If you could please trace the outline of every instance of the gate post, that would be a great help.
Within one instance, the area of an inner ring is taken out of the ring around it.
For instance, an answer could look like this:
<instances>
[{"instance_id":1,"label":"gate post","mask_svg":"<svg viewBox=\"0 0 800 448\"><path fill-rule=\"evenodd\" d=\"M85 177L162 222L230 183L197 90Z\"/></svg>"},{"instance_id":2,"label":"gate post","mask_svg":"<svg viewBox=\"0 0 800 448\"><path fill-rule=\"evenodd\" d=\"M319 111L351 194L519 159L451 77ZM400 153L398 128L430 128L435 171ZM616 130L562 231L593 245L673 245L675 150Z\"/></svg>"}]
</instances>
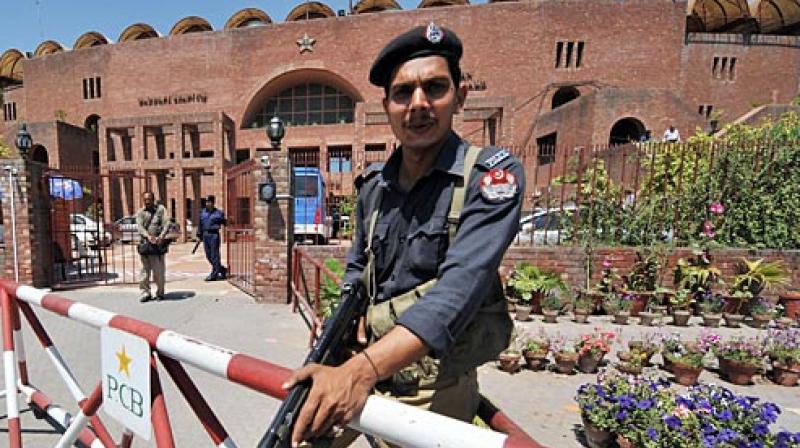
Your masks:
<instances>
[{"instance_id":1,"label":"gate post","mask_svg":"<svg viewBox=\"0 0 800 448\"><path fill-rule=\"evenodd\" d=\"M1 161L4 169L2 174L4 239L6 250L3 272L6 278L14 278L13 237L12 230L14 226L17 231L16 237L18 260L19 282L30 284L36 287L43 287L49 285L52 272L52 240L49 230L49 217L50 213L49 192L44 177L47 166L37 162L25 161L21 159L9 159ZM8 169L17 172L11 177L13 185L9 185ZM10 188L14 188L14 203L11 204L11 192ZM15 219L15 226L11 224L12 215ZM13 215L11 211L12 205L15 209Z\"/></svg>"},{"instance_id":2,"label":"gate post","mask_svg":"<svg viewBox=\"0 0 800 448\"><path fill-rule=\"evenodd\" d=\"M289 303L288 286L290 279L290 252L293 228L293 200L283 200L266 203L256 199L254 209L255 259L255 299L260 302ZM291 179L290 160L288 151L268 153L271 168L270 173L276 184L276 190L279 195L291 195L290 186ZM252 188L256 191L259 183L267 180L267 171L263 169L254 172ZM259 153L257 157L265 154Z\"/></svg>"}]
</instances>

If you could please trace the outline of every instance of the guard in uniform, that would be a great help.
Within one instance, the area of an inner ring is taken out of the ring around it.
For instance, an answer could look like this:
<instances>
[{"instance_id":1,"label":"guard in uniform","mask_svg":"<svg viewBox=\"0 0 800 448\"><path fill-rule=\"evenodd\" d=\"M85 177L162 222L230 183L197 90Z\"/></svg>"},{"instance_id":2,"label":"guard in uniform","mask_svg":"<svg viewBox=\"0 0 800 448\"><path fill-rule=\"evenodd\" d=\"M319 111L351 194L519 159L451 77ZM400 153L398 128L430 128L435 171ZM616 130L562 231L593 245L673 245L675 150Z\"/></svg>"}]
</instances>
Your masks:
<instances>
[{"instance_id":1,"label":"guard in uniform","mask_svg":"<svg viewBox=\"0 0 800 448\"><path fill-rule=\"evenodd\" d=\"M197 233L198 237L202 239L204 249L207 259L211 265L212 269L211 273L205 278L205 281L212 281L226 279L226 269L221 265L220 246L220 228L227 223L223 212L219 209L215 207L215 196L210 195L206 198L205 207L201 210L200 217L200 221Z\"/></svg>"},{"instance_id":2,"label":"guard in uniform","mask_svg":"<svg viewBox=\"0 0 800 448\"><path fill-rule=\"evenodd\" d=\"M370 82L385 90L384 107L394 134L402 144L383 166L364 173L356 205L356 230L347 262L345 282L364 282L370 302L359 338L366 348L338 367L308 365L294 372L285 387L311 378L314 385L294 427L293 444L319 436L347 423L363 406L370 392L380 394L461 420L472 421L480 400L476 367L495 358L508 345L513 327L507 312L497 269L518 228L525 176L521 165L506 149L475 147L452 132L453 115L460 112L468 92L460 73L461 42L452 31L432 24L415 28L393 39L379 54L370 71ZM334 447L347 446L359 434L347 428L332 442Z\"/></svg>"}]
</instances>

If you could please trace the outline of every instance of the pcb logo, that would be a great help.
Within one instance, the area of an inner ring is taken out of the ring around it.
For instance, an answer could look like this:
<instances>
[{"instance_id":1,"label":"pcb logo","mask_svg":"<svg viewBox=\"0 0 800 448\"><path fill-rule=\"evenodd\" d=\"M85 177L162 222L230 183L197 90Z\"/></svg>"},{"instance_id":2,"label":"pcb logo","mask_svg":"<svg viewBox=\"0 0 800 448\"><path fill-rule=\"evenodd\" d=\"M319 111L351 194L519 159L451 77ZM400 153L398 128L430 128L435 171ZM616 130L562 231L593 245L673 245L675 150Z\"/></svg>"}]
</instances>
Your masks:
<instances>
[{"instance_id":1,"label":"pcb logo","mask_svg":"<svg viewBox=\"0 0 800 448\"><path fill-rule=\"evenodd\" d=\"M103 328L101 332L103 411L146 440L150 440L151 428L150 413L151 409L150 372L150 347L146 341L138 337L111 328Z\"/></svg>"}]
</instances>

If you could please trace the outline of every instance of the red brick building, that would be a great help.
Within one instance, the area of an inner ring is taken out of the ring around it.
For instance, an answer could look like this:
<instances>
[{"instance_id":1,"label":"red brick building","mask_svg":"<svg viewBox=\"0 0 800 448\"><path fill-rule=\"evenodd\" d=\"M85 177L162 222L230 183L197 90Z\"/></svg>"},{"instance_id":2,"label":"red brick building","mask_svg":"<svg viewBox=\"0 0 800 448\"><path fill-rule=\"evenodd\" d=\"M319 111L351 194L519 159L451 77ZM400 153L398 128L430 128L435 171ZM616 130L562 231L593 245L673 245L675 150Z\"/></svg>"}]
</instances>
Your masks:
<instances>
[{"instance_id":1,"label":"red brick building","mask_svg":"<svg viewBox=\"0 0 800 448\"><path fill-rule=\"evenodd\" d=\"M549 143L564 146L614 143L638 138L648 129L658 138L671 123L685 136L717 116L724 121L735 119L760 104L792 102L800 84L800 10L792 0L731 1L613 0L574 2L565 0L499 1L470 6L468 0L424 0L415 10L401 10L393 0L361 0L349 11L334 11L320 2L304 2L280 24L258 9L236 12L220 31L198 16L182 19L165 35L143 23L126 28L114 42L93 31L78 37L71 50L53 41L44 42L30 55L11 49L0 56L0 84L3 88L3 120L0 132L9 143L22 121L28 123L36 144L31 156L54 167L93 166L101 173L127 173L146 178L175 215L188 218L197 213L200 195L213 194L224 198L224 171L231 166L270 148L262 126L276 113L289 125L283 148L309 159L327 172L352 172L383 156L395 143L381 106L382 91L368 83L367 73L374 56L392 36L411 27L433 21L455 30L465 43L463 67L471 92L455 128L473 142L523 146ZM106 187L128 196L106 207L112 220L131 213L138 205L138 193L122 183ZM348 182L332 183L335 192L348 193Z\"/></svg>"}]
</instances>

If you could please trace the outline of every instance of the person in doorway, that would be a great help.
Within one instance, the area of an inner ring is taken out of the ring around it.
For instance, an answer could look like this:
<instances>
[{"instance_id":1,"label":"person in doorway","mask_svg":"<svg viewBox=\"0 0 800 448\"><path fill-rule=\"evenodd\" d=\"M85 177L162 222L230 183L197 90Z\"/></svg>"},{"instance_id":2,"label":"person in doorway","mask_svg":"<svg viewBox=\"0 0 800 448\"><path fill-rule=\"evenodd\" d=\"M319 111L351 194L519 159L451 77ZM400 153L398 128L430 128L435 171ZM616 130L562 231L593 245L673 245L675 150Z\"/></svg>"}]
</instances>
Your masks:
<instances>
[{"instance_id":1,"label":"person in doorway","mask_svg":"<svg viewBox=\"0 0 800 448\"><path fill-rule=\"evenodd\" d=\"M370 82L384 90L383 105L393 132L401 144L382 168L365 173L356 204L355 233L348 257L344 282L365 284L370 305L361 322L358 338L365 348L338 367L311 364L293 372L284 387L311 379L312 386L292 432L292 444L312 440L348 423L373 392L468 422L475 417L479 401L476 367L495 358L508 345L513 325L506 311L498 268L505 252L517 232L525 183L522 165L506 149L473 147L452 130L453 118L462 109L467 93L459 65L463 46L454 32L433 24L412 29L394 39L378 55L370 71ZM359 434L353 430L338 431L332 447L348 446Z\"/></svg>"},{"instance_id":2,"label":"person in doorway","mask_svg":"<svg viewBox=\"0 0 800 448\"><path fill-rule=\"evenodd\" d=\"M677 143L681 142L681 137L679 131L671 124L668 129L664 133L663 138L663 142Z\"/></svg>"},{"instance_id":3,"label":"person in doorway","mask_svg":"<svg viewBox=\"0 0 800 448\"><path fill-rule=\"evenodd\" d=\"M165 279L165 238L169 229L170 218L166 209L162 204L157 204L153 193L148 191L142 195L143 207L136 213L136 220L140 241L139 250L142 267L140 273L139 283L140 293L140 302L146 302L152 300L163 300L164 295ZM151 295L150 281L151 273L156 284L156 296ZM146 242L150 244L141 244Z\"/></svg>"},{"instance_id":4,"label":"person in doorway","mask_svg":"<svg viewBox=\"0 0 800 448\"><path fill-rule=\"evenodd\" d=\"M205 281L225 280L227 274L226 269L221 265L220 246L220 227L226 224L226 220L223 211L215 207L215 196L210 195L206 198L205 205L200 214L200 220L197 235L202 241L207 260L211 265L211 272L205 279Z\"/></svg>"}]
</instances>

